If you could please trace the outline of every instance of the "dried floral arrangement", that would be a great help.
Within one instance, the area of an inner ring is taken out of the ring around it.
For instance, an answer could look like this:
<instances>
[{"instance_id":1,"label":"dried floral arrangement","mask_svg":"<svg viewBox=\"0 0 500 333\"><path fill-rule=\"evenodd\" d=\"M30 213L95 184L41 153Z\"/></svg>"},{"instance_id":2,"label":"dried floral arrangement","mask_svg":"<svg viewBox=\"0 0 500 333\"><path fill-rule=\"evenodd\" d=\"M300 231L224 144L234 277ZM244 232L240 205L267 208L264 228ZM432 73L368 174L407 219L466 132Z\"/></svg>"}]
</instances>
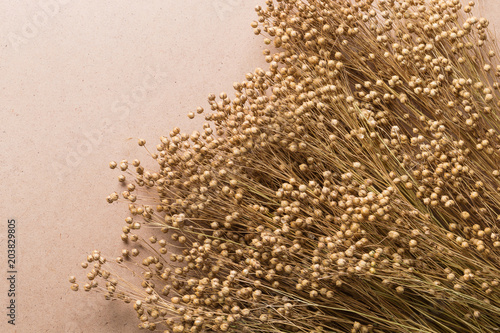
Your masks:
<instances>
[{"instance_id":1,"label":"dried floral arrangement","mask_svg":"<svg viewBox=\"0 0 500 333\"><path fill-rule=\"evenodd\" d=\"M256 34L265 34L267 70L257 69L234 86L234 97L209 95L210 111L202 130L187 134L176 128L163 138L152 155L159 167L147 172L138 161L111 162L110 167L122 170L119 180L127 190L109 195L108 202L128 201L130 213L121 236L126 245L118 259L107 260L96 250L82 264L89 280L80 287L71 276L72 289L102 292L106 298L130 302L138 316L140 328L164 332L498 332L500 325L500 137L499 85L500 67L496 47L487 29L488 20L472 16L473 1L464 6L457 0L268 0L265 7L255 7L259 19L251 24Z\"/></svg>"}]
</instances>

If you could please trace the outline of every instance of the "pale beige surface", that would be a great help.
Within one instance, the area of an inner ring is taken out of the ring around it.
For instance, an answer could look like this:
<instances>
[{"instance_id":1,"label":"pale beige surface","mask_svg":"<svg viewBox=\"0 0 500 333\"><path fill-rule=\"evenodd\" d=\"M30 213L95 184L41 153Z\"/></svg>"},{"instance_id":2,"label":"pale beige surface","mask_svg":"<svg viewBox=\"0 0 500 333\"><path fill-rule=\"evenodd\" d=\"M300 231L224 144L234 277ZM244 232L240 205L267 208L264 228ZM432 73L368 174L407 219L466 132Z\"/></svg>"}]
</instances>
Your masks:
<instances>
[{"instance_id":1,"label":"pale beige surface","mask_svg":"<svg viewBox=\"0 0 500 333\"><path fill-rule=\"evenodd\" d=\"M145 158L145 153L135 145L138 137L145 138L153 149L159 137L177 125L186 130L200 125L202 117L189 122L186 113L205 103L207 94L231 90L233 81L241 80L246 72L263 65L261 39L254 37L249 24L255 17L253 9L258 0L157 0L143 1L121 0L103 1L49 0L45 1L3 0L0 4L1 47L0 52L0 172L2 176L0 214L0 308L5 309L7 298L5 275L7 218L16 218L18 226L18 308L16 329L6 325L5 310L0 310L0 332L136 332L136 321L128 319L134 315L120 304L101 301L97 295L76 294L69 291L68 275L83 273L78 264L92 250L97 248L114 255L120 250L119 236L123 218L127 216L126 206L120 204L108 205L103 198L118 188L115 173L106 167L110 160ZM500 30L500 0L482 1L483 13Z\"/></svg>"},{"instance_id":2,"label":"pale beige surface","mask_svg":"<svg viewBox=\"0 0 500 333\"><path fill-rule=\"evenodd\" d=\"M0 1L1 48L0 53L0 170L2 176L0 214L0 275L1 279L0 308L5 309L7 298L5 278L7 218L14 217L18 224L18 295L17 332L136 332L136 321L126 318L135 315L118 303L101 301L101 296L70 292L68 276L76 273L83 276L79 263L91 251L97 248L115 256L120 249L120 230L127 213L126 205L106 204L105 197L119 188L116 178L118 174L107 167L109 161L137 157L147 159L144 151L137 146L137 137L144 137L153 149L160 136L166 134L177 124L184 129L194 128L203 122L202 116L190 121L185 114L200 105L206 106L206 97L210 92L231 91L233 82L244 78L244 74L261 63L262 39L254 37L250 23L255 17L254 1L229 0L211 1L45 1L56 5L44 9L43 2L23 0L9 1ZM0 310L0 332L15 332L6 323L5 310ZM38 31L29 31L29 24L38 25ZM47 24L40 25L45 15ZM104 118L110 124L101 124Z\"/></svg>"}]
</instances>

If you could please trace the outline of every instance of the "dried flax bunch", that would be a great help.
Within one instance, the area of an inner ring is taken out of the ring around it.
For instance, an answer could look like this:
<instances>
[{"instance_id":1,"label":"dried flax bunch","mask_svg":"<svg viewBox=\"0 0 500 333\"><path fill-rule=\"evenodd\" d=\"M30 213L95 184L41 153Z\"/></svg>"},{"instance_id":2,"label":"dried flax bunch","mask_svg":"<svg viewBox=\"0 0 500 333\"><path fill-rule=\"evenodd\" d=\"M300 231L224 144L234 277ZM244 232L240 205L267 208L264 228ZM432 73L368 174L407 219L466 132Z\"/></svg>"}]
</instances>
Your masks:
<instances>
[{"instance_id":1,"label":"dried flax bunch","mask_svg":"<svg viewBox=\"0 0 500 333\"><path fill-rule=\"evenodd\" d=\"M268 0L265 8L257 7L258 21L252 24L256 34L266 34L265 43L275 46L263 52L270 67L247 74L244 81L234 84L235 97L209 95L211 110L202 131L186 134L175 128L162 140L153 156L159 168L148 172L137 161L110 163L124 172L118 178L127 189L119 196L129 203L130 213L121 237L126 244L121 256L109 262L95 250L82 265L89 270L84 290L98 290L109 299L119 299L134 305L140 328L165 332L499 332L500 322L500 101L499 85L500 69L495 45L489 41L488 21L471 15L472 2L463 7L458 0ZM118 193L108 196L108 202L118 201ZM79 287L72 276L73 290Z\"/></svg>"}]
</instances>

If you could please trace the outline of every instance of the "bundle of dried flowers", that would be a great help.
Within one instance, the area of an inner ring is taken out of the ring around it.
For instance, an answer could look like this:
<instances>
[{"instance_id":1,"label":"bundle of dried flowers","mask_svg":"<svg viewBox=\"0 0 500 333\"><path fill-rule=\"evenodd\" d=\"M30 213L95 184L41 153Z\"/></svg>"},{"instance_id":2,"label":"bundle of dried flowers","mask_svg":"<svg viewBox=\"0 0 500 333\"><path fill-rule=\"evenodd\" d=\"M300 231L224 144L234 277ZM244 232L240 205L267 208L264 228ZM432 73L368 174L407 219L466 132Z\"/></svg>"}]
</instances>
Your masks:
<instances>
[{"instance_id":1,"label":"bundle of dried flowers","mask_svg":"<svg viewBox=\"0 0 500 333\"><path fill-rule=\"evenodd\" d=\"M458 0L268 0L265 8L257 7L258 21L251 24L257 34L266 34L265 43L276 48L263 52L270 67L247 74L244 81L234 84L235 97L231 100L225 92L208 98L211 109L201 132L183 133L177 127L161 140L153 157L159 163L156 171L146 171L138 160L109 164L123 172L119 178L127 190L110 195L107 201L128 200L130 212L121 236L127 245L118 259L109 262L96 250L81 265L89 270L83 290L100 290L106 297L132 303L143 329L175 332L495 332L500 326L500 159L499 63L495 44L489 40L488 21L471 15L472 2L463 7ZM121 268L140 273L141 281L135 283ZM143 225L152 236L143 236ZM72 289L79 288L71 276Z\"/></svg>"}]
</instances>

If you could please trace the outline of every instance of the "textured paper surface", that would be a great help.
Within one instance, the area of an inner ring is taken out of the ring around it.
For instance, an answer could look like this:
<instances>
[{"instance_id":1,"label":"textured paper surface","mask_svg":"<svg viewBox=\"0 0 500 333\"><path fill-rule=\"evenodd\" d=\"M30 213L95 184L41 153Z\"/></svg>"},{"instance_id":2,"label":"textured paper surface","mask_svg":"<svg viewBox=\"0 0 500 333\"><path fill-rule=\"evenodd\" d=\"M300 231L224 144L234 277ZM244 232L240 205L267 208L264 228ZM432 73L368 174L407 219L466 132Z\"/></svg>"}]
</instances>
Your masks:
<instances>
[{"instance_id":1,"label":"textured paper surface","mask_svg":"<svg viewBox=\"0 0 500 333\"><path fill-rule=\"evenodd\" d=\"M146 152L137 146L137 137L145 138L153 151L159 136L167 134L175 125L186 131L201 127L203 120L200 115L192 121L185 115L200 105L205 106L208 93L231 92L233 82L242 80L245 73L264 65L261 52L264 47L261 38L254 36L249 23L256 18L253 6L264 1L252 0L104 1L48 0L42 1L13 0L0 2L1 47L0 54L0 172L2 176L0 210L0 309L7 307L6 260L6 242L7 220L14 217L17 222L17 309L16 326L7 325L6 310L0 311L0 332L63 332L72 333L137 332L135 314L121 303L104 301L100 295L70 292L69 275L84 276L79 264L92 249L100 249L112 258L121 250L120 229L128 212L125 204L108 205L104 198L119 188L116 177L118 173L107 168L109 160L134 159L148 160ZM492 22L490 27L500 29L500 0L480 0L479 10Z\"/></svg>"}]
</instances>

